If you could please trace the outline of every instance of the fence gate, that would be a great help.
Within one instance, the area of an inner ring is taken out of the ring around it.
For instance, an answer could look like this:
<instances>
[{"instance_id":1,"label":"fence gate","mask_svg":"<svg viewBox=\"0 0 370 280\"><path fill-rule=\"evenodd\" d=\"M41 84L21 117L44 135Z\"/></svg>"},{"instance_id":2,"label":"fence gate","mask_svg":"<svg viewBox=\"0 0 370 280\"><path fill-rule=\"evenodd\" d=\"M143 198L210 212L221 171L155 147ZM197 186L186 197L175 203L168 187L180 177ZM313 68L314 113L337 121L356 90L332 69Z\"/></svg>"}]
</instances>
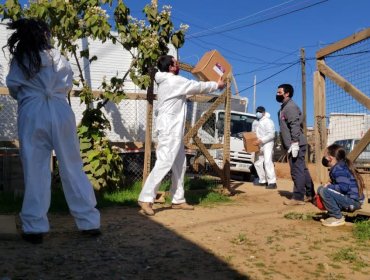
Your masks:
<instances>
[{"instance_id":1,"label":"fence gate","mask_svg":"<svg viewBox=\"0 0 370 280\"><path fill-rule=\"evenodd\" d=\"M369 28L317 51L316 55L317 63L317 70L314 74L314 106L315 128L315 139L316 147L315 149L317 173L321 182L326 182L328 178L327 171L321 164L321 160L324 148L335 142L343 146L349 154L347 155L361 171L366 178L369 174L370 168L370 82L370 28Z\"/></svg>"}]
</instances>

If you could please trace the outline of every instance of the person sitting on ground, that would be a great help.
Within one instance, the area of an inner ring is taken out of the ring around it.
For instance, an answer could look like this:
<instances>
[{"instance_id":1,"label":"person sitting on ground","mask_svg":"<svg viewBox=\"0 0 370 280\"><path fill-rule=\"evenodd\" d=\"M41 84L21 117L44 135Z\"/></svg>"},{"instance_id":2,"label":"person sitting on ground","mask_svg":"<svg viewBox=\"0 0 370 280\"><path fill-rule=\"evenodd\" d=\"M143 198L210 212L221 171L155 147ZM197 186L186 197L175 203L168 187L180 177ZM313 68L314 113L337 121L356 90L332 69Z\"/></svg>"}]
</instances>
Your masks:
<instances>
[{"instance_id":1,"label":"person sitting on ground","mask_svg":"<svg viewBox=\"0 0 370 280\"><path fill-rule=\"evenodd\" d=\"M330 178L330 182L318 188L318 193L328 213L329 218L322 220L321 219L322 225L330 227L340 226L345 224L345 219L340 211L345 211L352 212L360 208L364 200L364 188L365 188L363 179L354 167L351 161L346 157L346 153L343 147L337 144L333 144L328 146L322 159L322 164L325 166L330 168L329 176Z\"/></svg>"}]
</instances>

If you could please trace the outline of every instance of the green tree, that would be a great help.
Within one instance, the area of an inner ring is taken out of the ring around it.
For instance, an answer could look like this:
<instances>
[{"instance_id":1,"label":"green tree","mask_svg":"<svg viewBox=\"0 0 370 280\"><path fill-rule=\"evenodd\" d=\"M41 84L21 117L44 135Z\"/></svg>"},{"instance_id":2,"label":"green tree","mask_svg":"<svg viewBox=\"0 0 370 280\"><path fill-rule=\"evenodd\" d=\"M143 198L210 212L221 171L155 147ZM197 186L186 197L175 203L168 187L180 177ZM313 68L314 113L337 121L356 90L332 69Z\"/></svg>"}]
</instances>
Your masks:
<instances>
[{"instance_id":1,"label":"green tree","mask_svg":"<svg viewBox=\"0 0 370 280\"><path fill-rule=\"evenodd\" d=\"M109 101L118 103L125 98L124 83L128 76L142 89L146 89L151 83L150 74L159 56L168 53L168 46L171 42L176 49L182 47L187 26L183 25L175 31L171 18L171 6L164 6L160 12L154 4L145 5L143 11L147 20L139 20L131 16L129 9L122 0L115 1L111 0L44 0L30 1L28 5L21 7L17 0L6 0L4 4L0 5L0 14L3 19L15 20L23 17L43 19L50 25L52 35L61 51L76 63L79 71L78 76L74 83L80 90L79 97L86 106L81 122L78 127L81 152L84 164L84 169L96 190L106 187L115 188L121 187L123 182L123 164L118 151L112 148L106 136L106 131L111 127L102 109ZM121 77L113 77L108 81L102 80L102 91L95 95L86 81L80 61L85 57L91 64L99 58L95 56L90 57L88 48L80 51L78 41L84 38L91 38L104 43L109 40L131 53L132 61L129 70ZM109 16L104 7L110 8L113 12L115 33L111 33L112 27L109 22Z\"/></svg>"}]
</instances>

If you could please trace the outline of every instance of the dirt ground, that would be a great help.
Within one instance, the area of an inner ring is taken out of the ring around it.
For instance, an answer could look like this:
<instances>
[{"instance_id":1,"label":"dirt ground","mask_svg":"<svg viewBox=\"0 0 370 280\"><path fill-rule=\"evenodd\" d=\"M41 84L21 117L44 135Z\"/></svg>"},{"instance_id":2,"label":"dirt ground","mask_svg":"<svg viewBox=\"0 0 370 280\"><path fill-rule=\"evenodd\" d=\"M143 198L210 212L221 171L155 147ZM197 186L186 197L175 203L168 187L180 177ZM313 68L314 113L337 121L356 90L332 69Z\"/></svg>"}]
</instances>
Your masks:
<instances>
[{"instance_id":1,"label":"dirt ground","mask_svg":"<svg viewBox=\"0 0 370 280\"><path fill-rule=\"evenodd\" d=\"M162 204L155 205L156 215L152 217L143 216L136 208L110 208L101 210L103 235L95 240L80 236L76 231L72 218L68 215L50 215L51 231L42 245L32 245L20 240L0 241L0 280L19 279L260 279L370 279L370 242L361 245L354 238L352 232L353 224L348 221L344 227L332 228L323 227L320 222L310 219L288 219L284 216L289 213L302 214L321 213L311 204L293 207L284 206L283 202L290 194L292 183L289 177L289 167L279 163L276 167L279 179L277 191L254 186L250 183L233 182L238 194L232 198L233 202L212 207L196 206L194 211L173 210ZM347 262L335 260L335 256L347 255Z\"/></svg>"}]
</instances>

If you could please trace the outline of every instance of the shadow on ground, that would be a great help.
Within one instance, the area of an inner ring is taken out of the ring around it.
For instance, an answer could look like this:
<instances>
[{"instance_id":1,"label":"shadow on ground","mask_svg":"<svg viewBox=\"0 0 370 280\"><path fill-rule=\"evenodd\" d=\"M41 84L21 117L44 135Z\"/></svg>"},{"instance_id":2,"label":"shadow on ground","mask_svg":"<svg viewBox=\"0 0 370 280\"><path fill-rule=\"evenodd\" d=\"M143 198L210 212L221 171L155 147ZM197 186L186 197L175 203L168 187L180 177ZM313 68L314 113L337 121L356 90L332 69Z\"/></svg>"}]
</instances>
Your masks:
<instances>
[{"instance_id":1,"label":"shadow on ground","mask_svg":"<svg viewBox=\"0 0 370 280\"><path fill-rule=\"evenodd\" d=\"M284 197L288 199L292 199L293 195L293 193L289 191L283 190L279 190L278 192L280 196Z\"/></svg>"},{"instance_id":2,"label":"shadow on ground","mask_svg":"<svg viewBox=\"0 0 370 280\"><path fill-rule=\"evenodd\" d=\"M0 242L0 279L40 279L196 279L251 279L247 276L240 274L210 252L184 239L180 236L149 218L138 213L138 208L115 207L102 210L102 227L103 235L95 239L83 237L76 231L73 220L70 215L54 214L50 216L51 231L41 245L32 245L21 240Z\"/></svg>"}]
</instances>

